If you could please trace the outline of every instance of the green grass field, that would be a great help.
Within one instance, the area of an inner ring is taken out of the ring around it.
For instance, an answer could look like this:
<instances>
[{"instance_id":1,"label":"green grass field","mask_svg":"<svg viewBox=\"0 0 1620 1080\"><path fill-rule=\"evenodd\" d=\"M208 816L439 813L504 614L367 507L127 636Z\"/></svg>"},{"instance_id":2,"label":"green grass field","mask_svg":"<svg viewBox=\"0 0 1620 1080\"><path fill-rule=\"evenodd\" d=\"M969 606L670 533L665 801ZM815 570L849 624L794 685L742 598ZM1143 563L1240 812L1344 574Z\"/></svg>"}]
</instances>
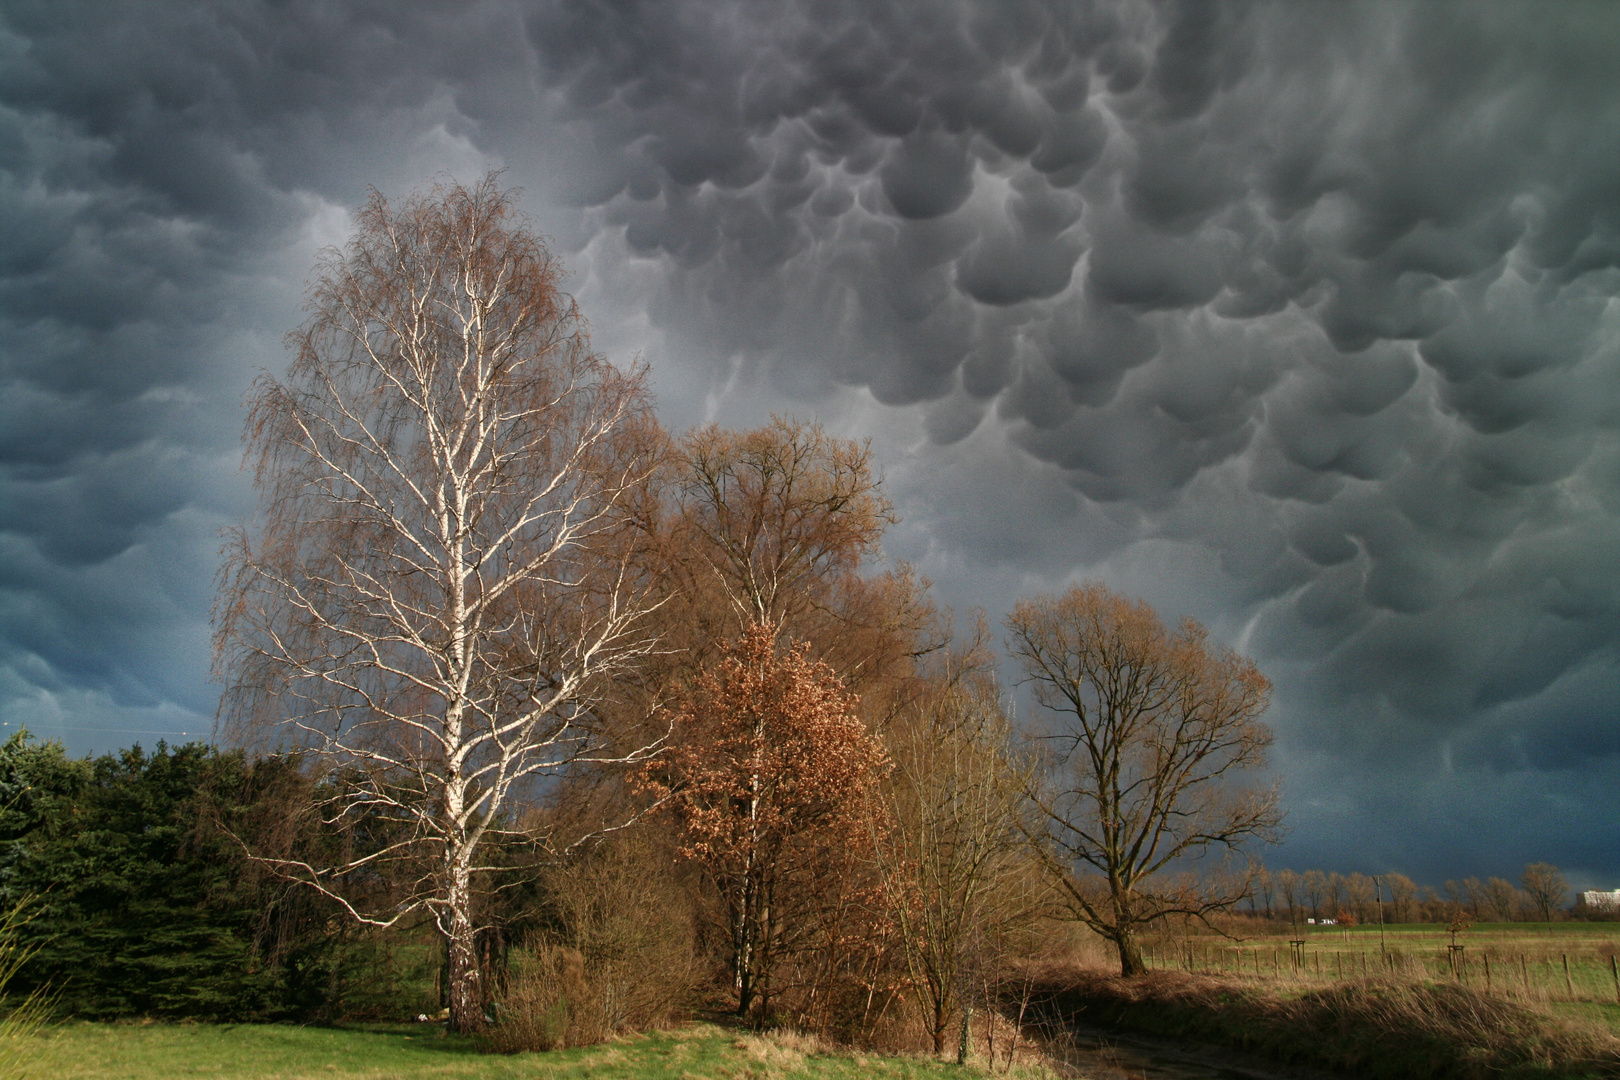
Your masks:
<instances>
[{"instance_id":1,"label":"green grass field","mask_svg":"<svg viewBox=\"0 0 1620 1080\"><path fill-rule=\"evenodd\" d=\"M1305 927L1298 937L1286 930L1261 933L1237 928L1232 939L1208 934L1148 941L1146 951L1150 968L1203 972L1278 982L1324 983L1371 976L1394 975L1420 980L1453 979L1479 990L1554 1007L1590 1006L1577 1011L1613 1024L1620 1023L1620 982L1614 960L1620 941L1620 923L1567 922L1548 924L1509 923L1476 925L1454 939L1461 949L1452 955L1453 937L1440 924L1406 924L1387 926Z\"/></svg>"},{"instance_id":2,"label":"green grass field","mask_svg":"<svg viewBox=\"0 0 1620 1080\"><path fill-rule=\"evenodd\" d=\"M830 1050L794 1034L755 1034L700 1024L634 1037L598 1047L505 1056L480 1053L473 1041L443 1036L427 1025L359 1030L271 1025L97 1024L82 1022L58 1025L39 1036L34 1075L62 1080L177 1080L203 1077L236 1080L298 1080L305 1078L492 1080L521 1077L530 1080L850 1080L861 1076L891 1080L955 1080L984 1073L922 1058L873 1056Z\"/></svg>"}]
</instances>

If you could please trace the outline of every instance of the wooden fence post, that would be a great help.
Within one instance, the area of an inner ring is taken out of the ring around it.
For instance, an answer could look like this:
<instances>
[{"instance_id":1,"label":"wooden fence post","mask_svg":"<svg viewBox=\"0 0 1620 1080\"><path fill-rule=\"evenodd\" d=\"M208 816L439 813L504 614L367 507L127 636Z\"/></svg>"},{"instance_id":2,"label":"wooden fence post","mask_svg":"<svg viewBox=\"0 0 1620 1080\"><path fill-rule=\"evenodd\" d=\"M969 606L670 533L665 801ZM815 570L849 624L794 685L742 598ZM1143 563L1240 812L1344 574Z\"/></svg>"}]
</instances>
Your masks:
<instances>
[{"instance_id":1,"label":"wooden fence post","mask_svg":"<svg viewBox=\"0 0 1620 1080\"><path fill-rule=\"evenodd\" d=\"M1617 966L1615 955L1612 952L1610 957L1611 973L1614 983L1617 1003L1620 1003L1620 966Z\"/></svg>"},{"instance_id":2,"label":"wooden fence post","mask_svg":"<svg viewBox=\"0 0 1620 1080\"><path fill-rule=\"evenodd\" d=\"M1566 990L1571 1000L1574 1000L1574 992L1568 960L1567 953L1561 954L1561 956L1566 983Z\"/></svg>"}]
</instances>

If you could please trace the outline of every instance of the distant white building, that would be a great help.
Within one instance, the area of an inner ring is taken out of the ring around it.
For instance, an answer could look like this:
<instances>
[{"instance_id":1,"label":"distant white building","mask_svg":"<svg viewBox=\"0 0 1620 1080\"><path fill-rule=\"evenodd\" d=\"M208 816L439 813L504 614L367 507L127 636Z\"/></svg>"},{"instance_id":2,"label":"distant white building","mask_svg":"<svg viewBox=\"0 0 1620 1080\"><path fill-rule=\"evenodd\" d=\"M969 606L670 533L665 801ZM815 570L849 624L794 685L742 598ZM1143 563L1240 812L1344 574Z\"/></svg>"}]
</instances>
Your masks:
<instances>
[{"instance_id":1,"label":"distant white building","mask_svg":"<svg viewBox=\"0 0 1620 1080\"><path fill-rule=\"evenodd\" d=\"M1590 910L1607 911L1620 911L1620 890L1606 891L1589 890L1582 893L1580 898L1583 905Z\"/></svg>"}]
</instances>

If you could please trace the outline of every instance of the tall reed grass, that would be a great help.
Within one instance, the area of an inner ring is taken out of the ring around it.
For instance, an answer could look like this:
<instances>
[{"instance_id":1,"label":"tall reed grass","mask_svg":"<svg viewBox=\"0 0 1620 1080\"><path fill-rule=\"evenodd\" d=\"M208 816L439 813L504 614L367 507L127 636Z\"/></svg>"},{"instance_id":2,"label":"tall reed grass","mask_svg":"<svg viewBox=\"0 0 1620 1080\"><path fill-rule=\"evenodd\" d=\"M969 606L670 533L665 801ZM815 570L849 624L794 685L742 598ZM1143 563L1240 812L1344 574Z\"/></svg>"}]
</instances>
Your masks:
<instances>
[{"instance_id":1,"label":"tall reed grass","mask_svg":"<svg viewBox=\"0 0 1620 1080\"><path fill-rule=\"evenodd\" d=\"M50 1015L50 998L45 990L36 990L18 1000L7 1000L6 989L34 951L22 943L22 930L38 911L32 898L26 898L0 916L0 1001L5 1011L0 1018L0 1080L21 1080L41 1074L38 1069L38 1038Z\"/></svg>"}]
</instances>

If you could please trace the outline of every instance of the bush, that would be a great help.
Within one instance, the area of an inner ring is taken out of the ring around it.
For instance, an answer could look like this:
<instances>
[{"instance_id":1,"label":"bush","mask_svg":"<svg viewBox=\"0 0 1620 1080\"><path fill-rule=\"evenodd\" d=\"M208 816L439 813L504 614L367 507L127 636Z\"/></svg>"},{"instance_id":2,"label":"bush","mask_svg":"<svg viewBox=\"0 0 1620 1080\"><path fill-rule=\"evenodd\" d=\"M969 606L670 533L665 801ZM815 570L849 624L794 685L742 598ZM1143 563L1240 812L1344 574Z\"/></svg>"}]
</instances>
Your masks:
<instances>
[{"instance_id":1,"label":"bush","mask_svg":"<svg viewBox=\"0 0 1620 1080\"><path fill-rule=\"evenodd\" d=\"M488 1037L491 1048L501 1052L554 1049L597 1043L620 1033L662 1026L689 1000L700 981L690 904L676 885L647 872L654 861L644 843L632 840L602 846L588 856L556 869L546 883L546 904L553 923L511 956L504 991L498 996Z\"/></svg>"},{"instance_id":2,"label":"bush","mask_svg":"<svg viewBox=\"0 0 1620 1080\"><path fill-rule=\"evenodd\" d=\"M513 969L508 975L505 992L494 1010L496 1023L489 1029L488 1042L496 1052L546 1051L600 1042L611 1033L602 996L594 991L585 976L585 957L577 950L543 943L512 958Z\"/></svg>"}]
</instances>

